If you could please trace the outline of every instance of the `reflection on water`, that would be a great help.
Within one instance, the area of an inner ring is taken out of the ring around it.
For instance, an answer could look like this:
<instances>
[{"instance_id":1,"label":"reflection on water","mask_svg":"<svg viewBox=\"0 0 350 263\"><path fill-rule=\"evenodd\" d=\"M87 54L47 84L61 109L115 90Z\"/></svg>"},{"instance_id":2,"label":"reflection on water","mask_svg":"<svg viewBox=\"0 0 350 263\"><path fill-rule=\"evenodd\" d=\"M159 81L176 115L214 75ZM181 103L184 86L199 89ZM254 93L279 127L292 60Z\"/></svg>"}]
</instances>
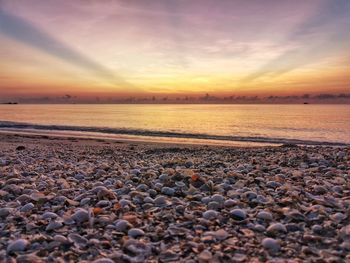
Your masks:
<instances>
[{"instance_id":1,"label":"reflection on water","mask_svg":"<svg viewBox=\"0 0 350 263\"><path fill-rule=\"evenodd\" d=\"M38 124L101 127L122 128L183 133L198 133L202 134L250 137L254 136L261 137L344 142L350 143L350 105L0 105L0 121L24 122Z\"/></svg>"}]
</instances>

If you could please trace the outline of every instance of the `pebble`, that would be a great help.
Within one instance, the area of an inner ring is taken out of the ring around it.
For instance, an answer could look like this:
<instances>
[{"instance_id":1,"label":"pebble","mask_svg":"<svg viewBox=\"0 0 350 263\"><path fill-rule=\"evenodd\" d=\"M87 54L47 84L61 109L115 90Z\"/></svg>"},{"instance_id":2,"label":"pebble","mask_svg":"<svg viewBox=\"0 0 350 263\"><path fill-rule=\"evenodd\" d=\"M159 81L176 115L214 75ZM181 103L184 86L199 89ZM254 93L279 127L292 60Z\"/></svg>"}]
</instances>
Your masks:
<instances>
[{"instance_id":1,"label":"pebble","mask_svg":"<svg viewBox=\"0 0 350 263\"><path fill-rule=\"evenodd\" d=\"M212 260L213 256L211 252L208 250L204 250L198 255L198 259L200 263L202 262L205 263L203 262L208 262Z\"/></svg>"},{"instance_id":2,"label":"pebble","mask_svg":"<svg viewBox=\"0 0 350 263\"><path fill-rule=\"evenodd\" d=\"M28 248L29 242L27 240L23 239L18 239L16 240L11 242L7 247L7 252L9 253L14 252L18 252L26 250L27 246Z\"/></svg>"},{"instance_id":3,"label":"pebble","mask_svg":"<svg viewBox=\"0 0 350 263\"><path fill-rule=\"evenodd\" d=\"M112 263L116 262L108 258L99 258L101 259L97 259L92 262L94 263Z\"/></svg>"},{"instance_id":4,"label":"pebble","mask_svg":"<svg viewBox=\"0 0 350 263\"><path fill-rule=\"evenodd\" d=\"M138 228L133 228L128 231L128 236L135 238L142 236L146 235L145 234L144 231Z\"/></svg>"},{"instance_id":5,"label":"pebble","mask_svg":"<svg viewBox=\"0 0 350 263\"><path fill-rule=\"evenodd\" d=\"M167 204L167 200L165 196L158 196L158 197L154 199L154 204L158 206L162 206Z\"/></svg>"},{"instance_id":6,"label":"pebble","mask_svg":"<svg viewBox=\"0 0 350 263\"><path fill-rule=\"evenodd\" d=\"M247 216L245 211L241 209L234 209L230 211L231 218L233 218L235 220L240 221L245 220Z\"/></svg>"},{"instance_id":7,"label":"pebble","mask_svg":"<svg viewBox=\"0 0 350 263\"><path fill-rule=\"evenodd\" d=\"M225 207L232 207L236 205L238 203L236 201L232 199L229 199L225 201L224 204Z\"/></svg>"},{"instance_id":8,"label":"pebble","mask_svg":"<svg viewBox=\"0 0 350 263\"><path fill-rule=\"evenodd\" d=\"M168 187L163 187L161 191L163 195L164 194L169 196L173 196L175 193L175 189Z\"/></svg>"},{"instance_id":9,"label":"pebble","mask_svg":"<svg viewBox=\"0 0 350 263\"><path fill-rule=\"evenodd\" d=\"M256 217L263 220L268 221L272 221L273 219L273 218L271 213L266 211L260 211L257 215Z\"/></svg>"},{"instance_id":10,"label":"pebble","mask_svg":"<svg viewBox=\"0 0 350 263\"><path fill-rule=\"evenodd\" d=\"M88 240L86 238L80 235L75 233L72 233L68 235L68 240L73 243L74 243L75 246L80 249L85 248L88 242Z\"/></svg>"},{"instance_id":11,"label":"pebble","mask_svg":"<svg viewBox=\"0 0 350 263\"><path fill-rule=\"evenodd\" d=\"M262 241L262 246L267 250L271 252L275 252L274 253L279 251L280 250L280 246L278 242L275 239L271 238L264 238Z\"/></svg>"},{"instance_id":12,"label":"pebble","mask_svg":"<svg viewBox=\"0 0 350 263\"><path fill-rule=\"evenodd\" d=\"M128 229L129 229L131 225L130 224L128 221L122 219L118 220L115 224L115 228L117 231L124 232Z\"/></svg>"},{"instance_id":13,"label":"pebble","mask_svg":"<svg viewBox=\"0 0 350 263\"><path fill-rule=\"evenodd\" d=\"M63 225L61 222L54 221L52 221L47 225L46 230L47 231L55 230L60 228L64 226Z\"/></svg>"},{"instance_id":14,"label":"pebble","mask_svg":"<svg viewBox=\"0 0 350 263\"><path fill-rule=\"evenodd\" d=\"M218 203L219 204L223 204L225 200L225 199L222 195L218 194L214 194L211 198L211 200Z\"/></svg>"},{"instance_id":15,"label":"pebble","mask_svg":"<svg viewBox=\"0 0 350 263\"><path fill-rule=\"evenodd\" d=\"M87 210L79 208L81 209L79 209L73 214L71 218L76 222L78 223L82 223L89 220L89 214Z\"/></svg>"},{"instance_id":16,"label":"pebble","mask_svg":"<svg viewBox=\"0 0 350 263\"><path fill-rule=\"evenodd\" d=\"M59 216L55 213L51 212L46 212L42 215L42 219L46 220L49 219L55 219Z\"/></svg>"},{"instance_id":17,"label":"pebble","mask_svg":"<svg viewBox=\"0 0 350 263\"><path fill-rule=\"evenodd\" d=\"M212 201L208 203L207 208L210 210L218 210L222 207L221 206L218 202L214 201Z\"/></svg>"},{"instance_id":18,"label":"pebble","mask_svg":"<svg viewBox=\"0 0 350 263\"><path fill-rule=\"evenodd\" d=\"M11 209L7 208L0 208L0 217L2 218L6 217L11 213Z\"/></svg>"},{"instance_id":19,"label":"pebble","mask_svg":"<svg viewBox=\"0 0 350 263\"><path fill-rule=\"evenodd\" d=\"M35 207L33 203L27 203L27 204L23 206L20 208L20 212L28 212L30 211Z\"/></svg>"},{"instance_id":20,"label":"pebble","mask_svg":"<svg viewBox=\"0 0 350 263\"><path fill-rule=\"evenodd\" d=\"M202 216L204 216L202 217L208 220L212 220L217 218L218 214L218 212L214 210L208 210L204 212Z\"/></svg>"},{"instance_id":21,"label":"pebble","mask_svg":"<svg viewBox=\"0 0 350 263\"><path fill-rule=\"evenodd\" d=\"M267 229L267 231L266 229L268 235L272 235L275 236L281 233L287 233L287 229L286 229L285 225L284 225L280 223L273 223L275 224L271 224Z\"/></svg>"},{"instance_id":22,"label":"pebble","mask_svg":"<svg viewBox=\"0 0 350 263\"><path fill-rule=\"evenodd\" d=\"M165 182L168 180L169 180L169 176L166 174L162 174L159 176L159 180L164 183Z\"/></svg>"}]
</instances>

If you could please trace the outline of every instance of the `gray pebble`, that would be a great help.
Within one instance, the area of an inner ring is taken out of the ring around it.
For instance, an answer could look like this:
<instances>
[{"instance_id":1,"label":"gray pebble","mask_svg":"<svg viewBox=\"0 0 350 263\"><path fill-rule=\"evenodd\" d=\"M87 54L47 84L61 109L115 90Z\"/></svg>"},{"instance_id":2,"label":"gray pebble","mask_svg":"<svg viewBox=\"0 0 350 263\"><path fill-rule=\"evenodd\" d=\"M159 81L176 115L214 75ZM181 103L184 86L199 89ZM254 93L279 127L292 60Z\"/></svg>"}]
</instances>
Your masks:
<instances>
[{"instance_id":1,"label":"gray pebble","mask_svg":"<svg viewBox=\"0 0 350 263\"><path fill-rule=\"evenodd\" d=\"M138 228L133 228L128 231L128 236L132 236L130 237L136 238L144 235L145 234L144 231Z\"/></svg>"},{"instance_id":2,"label":"gray pebble","mask_svg":"<svg viewBox=\"0 0 350 263\"><path fill-rule=\"evenodd\" d=\"M124 232L128 229L129 229L131 225L130 224L128 221L121 219L119 221L118 219L116 223L115 224L115 229L120 232Z\"/></svg>"},{"instance_id":3,"label":"gray pebble","mask_svg":"<svg viewBox=\"0 0 350 263\"><path fill-rule=\"evenodd\" d=\"M54 221L52 221L47 225L46 230L47 231L55 230L62 227L64 225L60 222Z\"/></svg>"},{"instance_id":4,"label":"gray pebble","mask_svg":"<svg viewBox=\"0 0 350 263\"><path fill-rule=\"evenodd\" d=\"M20 212L27 212L31 211L34 207L34 204L32 203L28 203L20 208Z\"/></svg>"},{"instance_id":5,"label":"gray pebble","mask_svg":"<svg viewBox=\"0 0 350 263\"><path fill-rule=\"evenodd\" d=\"M208 220L212 220L217 218L218 214L218 212L213 210L208 210L206 211L202 214L203 218L207 219Z\"/></svg>"},{"instance_id":6,"label":"gray pebble","mask_svg":"<svg viewBox=\"0 0 350 263\"><path fill-rule=\"evenodd\" d=\"M51 212L45 212L42 216L42 218L46 220L49 219L55 219L59 216L55 213Z\"/></svg>"},{"instance_id":7,"label":"gray pebble","mask_svg":"<svg viewBox=\"0 0 350 263\"><path fill-rule=\"evenodd\" d=\"M225 200L225 199L222 195L218 194L214 194L211 198L211 200L216 202L220 204L223 204Z\"/></svg>"},{"instance_id":8,"label":"gray pebble","mask_svg":"<svg viewBox=\"0 0 350 263\"><path fill-rule=\"evenodd\" d=\"M92 262L94 263L114 263L114 261L108 258L99 258L101 259L97 259Z\"/></svg>"},{"instance_id":9,"label":"gray pebble","mask_svg":"<svg viewBox=\"0 0 350 263\"><path fill-rule=\"evenodd\" d=\"M272 214L270 212L264 211L260 211L257 215L256 217L263 220L269 221L273 220Z\"/></svg>"},{"instance_id":10,"label":"gray pebble","mask_svg":"<svg viewBox=\"0 0 350 263\"><path fill-rule=\"evenodd\" d=\"M169 196L173 196L175 193L175 189L168 187L163 187L161 190L162 194L168 195Z\"/></svg>"},{"instance_id":11,"label":"gray pebble","mask_svg":"<svg viewBox=\"0 0 350 263\"><path fill-rule=\"evenodd\" d=\"M278 252L280 250L280 246L278 242L275 239L271 238L264 238L262 241L262 246L267 250L271 252Z\"/></svg>"},{"instance_id":12,"label":"gray pebble","mask_svg":"<svg viewBox=\"0 0 350 263\"><path fill-rule=\"evenodd\" d=\"M78 223L82 223L89 220L89 215L88 211L87 211L84 209L81 208L79 209L73 214L71 218L76 222Z\"/></svg>"},{"instance_id":13,"label":"gray pebble","mask_svg":"<svg viewBox=\"0 0 350 263\"><path fill-rule=\"evenodd\" d=\"M245 217L247 216L245 211L241 209L234 209L230 211L230 214L232 218L236 220L241 221L247 218Z\"/></svg>"},{"instance_id":14,"label":"gray pebble","mask_svg":"<svg viewBox=\"0 0 350 263\"><path fill-rule=\"evenodd\" d=\"M29 242L27 240L23 239L18 239L12 242L8 245L7 250L8 253L22 251L26 250L27 246L28 248Z\"/></svg>"},{"instance_id":15,"label":"gray pebble","mask_svg":"<svg viewBox=\"0 0 350 263\"><path fill-rule=\"evenodd\" d=\"M271 224L267 229L267 233L268 235L272 235L274 236L279 234L280 233L286 233L287 231L286 227L284 227L286 226L280 223L273 223L275 224Z\"/></svg>"},{"instance_id":16,"label":"gray pebble","mask_svg":"<svg viewBox=\"0 0 350 263\"><path fill-rule=\"evenodd\" d=\"M212 201L208 203L207 208L210 210L219 210L221 206L218 202Z\"/></svg>"}]
</instances>

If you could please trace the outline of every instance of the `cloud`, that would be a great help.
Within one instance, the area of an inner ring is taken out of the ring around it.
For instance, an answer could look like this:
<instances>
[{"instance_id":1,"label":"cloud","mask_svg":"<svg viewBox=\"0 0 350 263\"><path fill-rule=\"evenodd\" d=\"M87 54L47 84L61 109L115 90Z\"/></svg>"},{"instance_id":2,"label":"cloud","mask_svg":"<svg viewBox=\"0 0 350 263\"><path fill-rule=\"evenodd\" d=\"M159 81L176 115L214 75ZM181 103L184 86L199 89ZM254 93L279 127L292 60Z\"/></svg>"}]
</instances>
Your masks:
<instances>
[{"instance_id":1,"label":"cloud","mask_svg":"<svg viewBox=\"0 0 350 263\"><path fill-rule=\"evenodd\" d=\"M346 0L328 0L320 2L321 3L316 9L315 14L308 18L289 34L285 42L288 43L300 43L299 47L287 51L273 59L267 62L259 69L243 79L244 82L248 82L267 75L278 76L308 64L313 63L327 55L332 54L339 46L344 45L349 46L348 29L350 25L348 18L350 14L350 1Z\"/></svg>"},{"instance_id":2,"label":"cloud","mask_svg":"<svg viewBox=\"0 0 350 263\"><path fill-rule=\"evenodd\" d=\"M119 87L131 87L135 88L121 77L115 74L102 65L81 53L77 51L73 48L57 39L55 37L34 25L29 21L0 9L0 33L1 33L15 40L28 45L48 54L58 58L70 64L93 73L96 77L102 78Z\"/></svg>"}]
</instances>

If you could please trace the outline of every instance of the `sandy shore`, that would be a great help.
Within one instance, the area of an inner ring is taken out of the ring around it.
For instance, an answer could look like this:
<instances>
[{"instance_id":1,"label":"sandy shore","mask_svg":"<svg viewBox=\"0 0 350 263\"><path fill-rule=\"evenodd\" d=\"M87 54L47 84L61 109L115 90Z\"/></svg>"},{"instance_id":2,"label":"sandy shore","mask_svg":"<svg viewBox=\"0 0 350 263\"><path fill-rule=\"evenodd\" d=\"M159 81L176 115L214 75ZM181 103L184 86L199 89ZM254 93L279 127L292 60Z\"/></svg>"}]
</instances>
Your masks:
<instances>
[{"instance_id":1,"label":"sandy shore","mask_svg":"<svg viewBox=\"0 0 350 263\"><path fill-rule=\"evenodd\" d=\"M110 140L99 140L41 136L19 136L0 134L0 262L88 262L93 261L101 263L120 262L264 262L269 260L275 262L350 262L350 148L324 147L229 147L133 142Z\"/></svg>"}]
</instances>

